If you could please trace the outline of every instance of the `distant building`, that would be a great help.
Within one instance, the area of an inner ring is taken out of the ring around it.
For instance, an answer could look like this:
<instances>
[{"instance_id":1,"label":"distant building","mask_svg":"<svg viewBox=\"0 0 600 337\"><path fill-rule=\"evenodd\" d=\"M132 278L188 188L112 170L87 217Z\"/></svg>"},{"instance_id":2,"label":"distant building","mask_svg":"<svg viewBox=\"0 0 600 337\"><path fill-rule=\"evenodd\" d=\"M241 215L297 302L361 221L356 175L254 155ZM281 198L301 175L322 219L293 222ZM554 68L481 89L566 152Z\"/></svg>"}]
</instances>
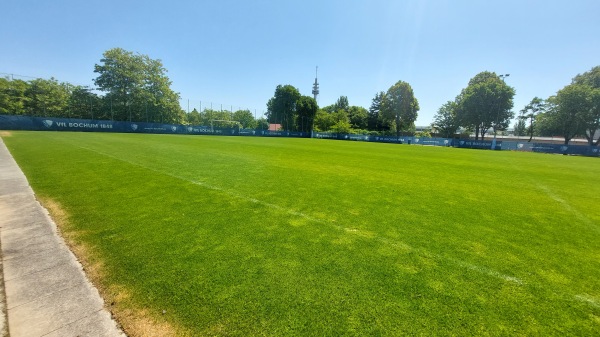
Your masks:
<instances>
[{"instance_id":1,"label":"distant building","mask_svg":"<svg viewBox=\"0 0 600 337\"><path fill-rule=\"evenodd\" d=\"M281 128L281 124L269 124L269 126L268 130L271 131L279 131Z\"/></svg>"}]
</instances>

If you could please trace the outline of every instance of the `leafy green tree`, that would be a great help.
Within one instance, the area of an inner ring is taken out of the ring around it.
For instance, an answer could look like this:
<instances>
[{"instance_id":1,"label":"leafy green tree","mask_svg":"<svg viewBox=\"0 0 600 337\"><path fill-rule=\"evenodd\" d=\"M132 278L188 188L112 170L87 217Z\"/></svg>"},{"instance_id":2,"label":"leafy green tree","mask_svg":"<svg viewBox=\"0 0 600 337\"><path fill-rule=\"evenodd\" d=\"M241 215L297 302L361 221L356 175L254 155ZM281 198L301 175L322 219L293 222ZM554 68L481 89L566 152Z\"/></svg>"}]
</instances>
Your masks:
<instances>
[{"instance_id":1,"label":"leafy green tree","mask_svg":"<svg viewBox=\"0 0 600 337\"><path fill-rule=\"evenodd\" d=\"M415 137L426 138L432 138L431 131L429 128L428 130L418 131L420 132L415 132Z\"/></svg>"},{"instance_id":2,"label":"leafy green tree","mask_svg":"<svg viewBox=\"0 0 600 337\"><path fill-rule=\"evenodd\" d=\"M331 129L331 128L336 122L333 117L333 114L328 112L327 111L323 109L319 109L316 114L314 122L314 130L319 131L327 131Z\"/></svg>"},{"instance_id":3,"label":"leafy green tree","mask_svg":"<svg viewBox=\"0 0 600 337\"><path fill-rule=\"evenodd\" d=\"M581 112L581 116L585 131L584 135L588 141L589 145L599 145L600 141L600 137L596 140L593 138L596 133L600 131L600 66L596 66L589 71L582 74L578 74L571 83L588 87L588 99L589 109Z\"/></svg>"},{"instance_id":4,"label":"leafy green tree","mask_svg":"<svg viewBox=\"0 0 600 337\"><path fill-rule=\"evenodd\" d=\"M340 110L344 110L344 111L348 112L350 107L349 104L349 102L347 96L340 96L336 102L333 106L333 112L336 112Z\"/></svg>"},{"instance_id":5,"label":"leafy green tree","mask_svg":"<svg viewBox=\"0 0 600 337\"><path fill-rule=\"evenodd\" d=\"M460 126L457 116L457 105L456 101L448 101L439 108L434 118L433 126L437 129L437 132L447 138L452 137L456 134Z\"/></svg>"},{"instance_id":6,"label":"leafy green tree","mask_svg":"<svg viewBox=\"0 0 600 337\"><path fill-rule=\"evenodd\" d=\"M346 120L339 120L331 127L330 131L336 133L342 134L346 134L351 133L352 127L351 129L351 124Z\"/></svg>"},{"instance_id":7,"label":"leafy green tree","mask_svg":"<svg viewBox=\"0 0 600 337\"><path fill-rule=\"evenodd\" d=\"M513 106L514 89L506 84L499 76L492 72L485 71L478 74L470 80L468 85L457 98L458 107L457 114L459 121L461 125L475 130L476 139L483 138L491 127L495 131L505 129L514 115L511 110Z\"/></svg>"},{"instance_id":8,"label":"leafy green tree","mask_svg":"<svg viewBox=\"0 0 600 337\"><path fill-rule=\"evenodd\" d=\"M531 102L522 109L520 113L519 120L517 123L521 127L520 121L524 126L525 120L529 120L529 125L526 132L530 137L528 141L530 142L533 136L536 123L536 118L539 114L544 112L545 108L545 103L543 99L536 97L534 97Z\"/></svg>"},{"instance_id":9,"label":"leafy green tree","mask_svg":"<svg viewBox=\"0 0 600 337\"><path fill-rule=\"evenodd\" d=\"M382 91L377 93L373 99L370 107L368 113L368 127L367 125L368 130L379 131L383 131L384 127L389 128L389 125L384 125L381 112L384 99L386 93Z\"/></svg>"},{"instance_id":10,"label":"leafy green tree","mask_svg":"<svg viewBox=\"0 0 600 337\"><path fill-rule=\"evenodd\" d=\"M585 112L582 115L584 126L585 131L584 135L588 141L589 145L594 146L600 145L600 136L594 142L594 135L600 132L600 88L590 89L590 108Z\"/></svg>"},{"instance_id":11,"label":"leafy green tree","mask_svg":"<svg viewBox=\"0 0 600 337\"><path fill-rule=\"evenodd\" d=\"M25 95L27 98L24 105L26 113L31 116L56 117L62 117L65 110L68 104L69 92L66 84L61 84L56 79L52 78L48 80L44 79L37 79L30 81L30 84L25 91Z\"/></svg>"},{"instance_id":12,"label":"leafy green tree","mask_svg":"<svg viewBox=\"0 0 600 337\"><path fill-rule=\"evenodd\" d=\"M269 128L269 124L266 118L258 118L256 122L256 129L259 130L266 130Z\"/></svg>"},{"instance_id":13,"label":"leafy green tree","mask_svg":"<svg viewBox=\"0 0 600 337\"><path fill-rule=\"evenodd\" d=\"M534 130L534 136L547 137L552 137L559 134L560 131L558 130L557 123L554 123L553 113L556 109L556 103L555 105L556 97L551 95L546 101L546 107L544 112L537 114L535 122L536 126Z\"/></svg>"},{"instance_id":14,"label":"leafy green tree","mask_svg":"<svg viewBox=\"0 0 600 337\"><path fill-rule=\"evenodd\" d=\"M201 116L200 112L196 109L194 108L191 112L187 114L186 119L186 123L189 125L200 125L201 123Z\"/></svg>"},{"instance_id":15,"label":"leafy green tree","mask_svg":"<svg viewBox=\"0 0 600 337\"><path fill-rule=\"evenodd\" d=\"M394 121L396 135L399 136L401 130L406 130L413 126L418 114L419 106L418 102L414 95L412 88L407 82L399 81L391 87L390 87L384 97L382 113L384 120Z\"/></svg>"},{"instance_id":16,"label":"leafy green tree","mask_svg":"<svg viewBox=\"0 0 600 337\"><path fill-rule=\"evenodd\" d=\"M336 106L335 104L331 104L331 105L326 106L320 109L328 113L332 113L337 112Z\"/></svg>"},{"instance_id":17,"label":"leafy green tree","mask_svg":"<svg viewBox=\"0 0 600 337\"><path fill-rule=\"evenodd\" d=\"M600 88L600 66L595 66L590 70L584 73L576 75L573 79L572 83L575 84L587 85L593 88Z\"/></svg>"},{"instance_id":18,"label":"leafy green tree","mask_svg":"<svg viewBox=\"0 0 600 337\"><path fill-rule=\"evenodd\" d=\"M98 77L94 80L95 85L102 91L106 93L104 97L112 106L117 120L142 120L145 115L142 104L148 97L143 92L144 82L145 66L141 57L118 47L104 52L100 64L94 65L94 72L98 73Z\"/></svg>"},{"instance_id":19,"label":"leafy green tree","mask_svg":"<svg viewBox=\"0 0 600 337\"><path fill-rule=\"evenodd\" d=\"M366 129L368 126L368 118L369 116L368 112L365 108L357 106L350 106L347 112L349 119L351 125L353 129Z\"/></svg>"},{"instance_id":20,"label":"leafy green tree","mask_svg":"<svg viewBox=\"0 0 600 337\"><path fill-rule=\"evenodd\" d=\"M303 131L311 132L313 129L314 122L318 108L317 102L315 101L313 97L307 96L301 96L296 103L297 116L296 121L297 126L296 129L305 132Z\"/></svg>"},{"instance_id":21,"label":"leafy green tree","mask_svg":"<svg viewBox=\"0 0 600 337\"><path fill-rule=\"evenodd\" d=\"M25 93L29 86L29 83L21 80L10 80L7 78L0 78L0 114L13 115L20 115L25 114L25 103L27 100Z\"/></svg>"},{"instance_id":22,"label":"leafy green tree","mask_svg":"<svg viewBox=\"0 0 600 337\"><path fill-rule=\"evenodd\" d=\"M514 135L517 136L525 136L527 133L528 129L526 123L523 119L519 118L515 123L513 127L514 129ZM528 141L531 141L531 137L530 140Z\"/></svg>"},{"instance_id":23,"label":"leafy green tree","mask_svg":"<svg viewBox=\"0 0 600 337\"><path fill-rule=\"evenodd\" d=\"M333 125L327 130L335 133L351 133L351 126L350 121L348 115L346 111L341 109L336 112L330 114Z\"/></svg>"},{"instance_id":24,"label":"leafy green tree","mask_svg":"<svg viewBox=\"0 0 600 337\"><path fill-rule=\"evenodd\" d=\"M551 100L551 105L546 117L550 129L556 130L558 134L564 137L564 144L567 145L573 137L585 133L584 114L591 108L590 93L590 87L583 85L575 84L571 84L566 86L557 93L556 97Z\"/></svg>"},{"instance_id":25,"label":"leafy green tree","mask_svg":"<svg viewBox=\"0 0 600 337\"><path fill-rule=\"evenodd\" d=\"M256 122L253 115L250 110L245 109L247 110L239 110L234 112L233 115L233 119L234 121L238 121L240 123L242 128L247 129L254 129L256 126Z\"/></svg>"},{"instance_id":26,"label":"leafy green tree","mask_svg":"<svg viewBox=\"0 0 600 337\"><path fill-rule=\"evenodd\" d=\"M296 113L296 103L301 96L297 88L290 85L277 85L274 96L267 102L267 119L272 124L281 124L283 129L288 130L293 130L295 126L294 124Z\"/></svg>"},{"instance_id":27,"label":"leafy green tree","mask_svg":"<svg viewBox=\"0 0 600 337\"><path fill-rule=\"evenodd\" d=\"M106 107L110 104L113 108L115 119L120 120L146 120L154 122L179 123L185 121L185 114L179 104L179 94L170 89L171 83L160 60L154 60L145 55L135 54L120 48L114 48L105 52L100 64L95 64L94 71L99 76L93 81L97 87L105 93L104 98Z\"/></svg>"},{"instance_id":28,"label":"leafy green tree","mask_svg":"<svg viewBox=\"0 0 600 337\"><path fill-rule=\"evenodd\" d=\"M102 99L88 88L80 86L76 86L69 90L71 90L67 106L63 115L64 117L90 119L111 119L110 110L109 106L107 111L103 106Z\"/></svg>"},{"instance_id":29,"label":"leafy green tree","mask_svg":"<svg viewBox=\"0 0 600 337\"><path fill-rule=\"evenodd\" d=\"M342 121L350 123L350 121L347 112L344 110L341 109L331 114L332 118L335 123Z\"/></svg>"},{"instance_id":30,"label":"leafy green tree","mask_svg":"<svg viewBox=\"0 0 600 337\"><path fill-rule=\"evenodd\" d=\"M215 110L207 108L205 108L201 114L201 124L205 126L224 127L231 127L232 123L227 121L232 121L232 114L228 111L219 110Z\"/></svg>"}]
</instances>

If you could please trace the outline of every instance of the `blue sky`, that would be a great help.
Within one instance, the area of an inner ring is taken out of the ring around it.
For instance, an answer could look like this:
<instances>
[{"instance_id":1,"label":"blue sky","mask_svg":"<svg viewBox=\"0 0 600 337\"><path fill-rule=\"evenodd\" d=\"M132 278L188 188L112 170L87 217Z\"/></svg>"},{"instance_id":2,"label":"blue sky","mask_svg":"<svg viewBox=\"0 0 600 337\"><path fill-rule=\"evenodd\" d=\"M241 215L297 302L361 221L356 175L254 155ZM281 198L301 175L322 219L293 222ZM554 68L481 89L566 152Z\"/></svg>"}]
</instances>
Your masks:
<instances>
[{"instance_id":1,"label":"blue sky","mask_svg":"<svg viewBox=\"0 0 600 337\"><path fill-rule=\"evenodd\" d=\"M3 0L0 5L0 73L59 79L76 84L93 85L95 63L99 63L104 51L118 47L162 60L186 110L188 99L191 108L206 107L229 109L247 108L261 116L277 84L290 84L298 88L303 95L310 95L315 73L315 66L319 66L320 106L333 104L340 95L347 96L351 105L369 107L375 94L402 80L410 83L421 106L416 125L429 125L439 106L456 96L472 77L484 70L511 75L505 81L516 89L514 109L516 113L535 96L546 98L569 83L572 77L600 64L600 0L544 1L478 1L474 0L372 1L263 1L259 0L237 1L228 0L208 1L73 1L59 0L51 1Z\"/></svg>"}]
</instances>

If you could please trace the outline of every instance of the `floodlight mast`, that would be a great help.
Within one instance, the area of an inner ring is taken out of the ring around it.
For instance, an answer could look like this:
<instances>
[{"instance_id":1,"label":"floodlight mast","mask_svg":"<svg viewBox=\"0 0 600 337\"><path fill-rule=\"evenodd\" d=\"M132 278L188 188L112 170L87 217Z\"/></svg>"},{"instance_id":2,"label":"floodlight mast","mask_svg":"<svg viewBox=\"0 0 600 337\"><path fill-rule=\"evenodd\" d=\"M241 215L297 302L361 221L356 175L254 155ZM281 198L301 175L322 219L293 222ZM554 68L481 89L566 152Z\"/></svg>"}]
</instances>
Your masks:
<instances>
[{"instance_id":1,"label":"floodlight mast","mask_svg":"<svg viewBox=\"0 0 600 337\"><path fill-rule=\"evenodd\" d=\"M319 94L318 74L318 66L316 66L316 72L315 81L313 85L313 88L312 93L314 96L315 101L317 101L317 97Z\"/></svg>"}]
</instances>

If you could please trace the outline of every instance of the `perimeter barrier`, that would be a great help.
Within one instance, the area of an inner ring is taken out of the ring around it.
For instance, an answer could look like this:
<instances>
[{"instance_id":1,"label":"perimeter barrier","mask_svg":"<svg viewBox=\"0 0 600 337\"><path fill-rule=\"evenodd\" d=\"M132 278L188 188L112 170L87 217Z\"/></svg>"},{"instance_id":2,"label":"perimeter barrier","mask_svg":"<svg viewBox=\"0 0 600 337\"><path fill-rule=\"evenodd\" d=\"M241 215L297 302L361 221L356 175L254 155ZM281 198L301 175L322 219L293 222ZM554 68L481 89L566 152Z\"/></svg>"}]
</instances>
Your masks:
<instances>
[{"instance_id":1,"label":"perimeter barrier","mask_svg":"<svg viewBox=\"0 0 600 337\"><path fill-rule=\"evenodd\" d=\"M193 125L184 125L138 122L42 117L35 117L15 115L0 115L0 130L60 131L103 132L133 133L170 134L204 135L255 136L308 138L344 140L429 146L435 146L491 150L494 142L489 140L473 140L442 138L431 138L408 136L383 136L313 132L276 131L217 127ZM600 147L596 146L551 144L545 143L534 143L514 141L496 141L494 150L505 150L600 157Z\"/></svg>"}]
</instances>

